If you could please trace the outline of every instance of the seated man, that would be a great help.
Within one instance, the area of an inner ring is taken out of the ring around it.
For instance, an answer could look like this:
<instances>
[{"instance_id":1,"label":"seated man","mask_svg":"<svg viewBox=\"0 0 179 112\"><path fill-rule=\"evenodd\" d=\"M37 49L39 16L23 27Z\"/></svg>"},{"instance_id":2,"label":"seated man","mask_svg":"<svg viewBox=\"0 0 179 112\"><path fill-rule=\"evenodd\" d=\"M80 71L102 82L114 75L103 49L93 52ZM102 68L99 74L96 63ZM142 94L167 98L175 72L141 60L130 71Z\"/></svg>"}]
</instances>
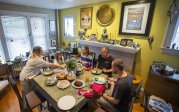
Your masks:
<instances>
[{"instance_id":1,"label":"seated man","mask_svg":"<svg viewBox=\"0 0 179 112\"><path fill-rule=\"evenodd\" d=\"M126 71L124 71L123 61L119 59L115 59L112 63L112 67L114 74L115 72L118 76L117 82L114 85L114 82L110 81L109 82L111 85L110 89L104 93L103 94L99 99L98 102L101 106L112 111L117 112L115 111L123 112L127 112L128 110L129 100L132 87L132 77L127 74Z\"/></svg>"},{"instance_id":2,"label":"seated man","mask_svg":"<svg viewBox=\"0 0 179 112\"><path fill-rule=\"evenodd\" d=\"M112 77L112 68L111 67L112 61L115 59L107 53L109 53L109 51L108 47L102 47L101 49L101 53L98 57L98 59L96 67L97 68L101 69L103 73L107 74L109 76L107 77Z\"/></svg>"}]
</instances>

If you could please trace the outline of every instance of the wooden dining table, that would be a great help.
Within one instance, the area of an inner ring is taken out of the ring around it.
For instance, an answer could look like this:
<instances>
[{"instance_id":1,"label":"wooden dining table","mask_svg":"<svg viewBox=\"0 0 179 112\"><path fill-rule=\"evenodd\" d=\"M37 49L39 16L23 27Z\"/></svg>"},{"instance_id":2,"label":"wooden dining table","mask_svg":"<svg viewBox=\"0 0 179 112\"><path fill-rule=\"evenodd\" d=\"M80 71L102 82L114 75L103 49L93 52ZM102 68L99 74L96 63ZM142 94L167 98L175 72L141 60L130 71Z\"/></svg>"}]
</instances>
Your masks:
<instances>
[{"instance_id":1,"label":"wooden dining table","mask_svg":"<svg viewBox=\"0 0 179 112\"><path fill-rule=\"evenodd\" d=\"M61 111L63 112L63 110L62 110L58 107L58 103L59 99L63 97L64 96L69 95L74 96L76 100L76 105L71 109L67 111L71 112L76 112L80 110L89 100L90 99L83 97L85 96L77 97L74 94L74 90L75 92L79 89L74 88L71 83L70 86L65 89L61 89L57 87L57 84L56 84L52 86L46 86L45 84L45 80L50 76L39 75L37 76L36 76L30 80L31 85L36 88L36 90L42 94L43 96L51 105L56 111L61 112ZM92 85L95 76L98 76L106 78L108 76L104 74L96 75L94 75L89 71L84 70L82 75L76 77L76 79L84 80L85 82L85 87L84 85L83 89L88 89L89 91L90 85L91 83ZM86 82L85 79L87 77L89 77L90 81ZM55 73L51 76L55 76L59 73ZM65 102L63 103L67 103L69 102Z\"/></svg>"}]
</instances>

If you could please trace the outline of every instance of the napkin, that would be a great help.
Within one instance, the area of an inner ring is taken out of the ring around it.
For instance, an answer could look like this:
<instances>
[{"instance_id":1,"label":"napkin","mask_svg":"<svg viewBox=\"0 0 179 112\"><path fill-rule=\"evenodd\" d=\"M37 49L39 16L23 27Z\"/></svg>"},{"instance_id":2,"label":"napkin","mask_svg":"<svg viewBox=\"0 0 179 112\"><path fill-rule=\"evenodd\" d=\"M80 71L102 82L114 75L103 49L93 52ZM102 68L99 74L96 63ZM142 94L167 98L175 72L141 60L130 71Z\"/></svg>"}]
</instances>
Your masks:
<instances>
[{"instance_id":1,"label":"napkin","mask_svg":"<svg viewBox=\"0 0 179 112\"><path fill-rule=\"evenodd\" d=\"M98 94L102 93L105 89L105 86L104 85L93 83L95 84L90 85L91 89L94 89L92 90L96 91L97 95Z\"/></svg>"},{"instance_id":2,"label":"napkin","mask_svg":"<svg viewBox=\"0 0 179 112\"><path fill-rule=\"evenodd\" d=\"M90 91L83 89L79 89L78 92L79 95L82 95L87 98L91 98L93 95L93 91L92 90Z\"/></svg>"},{"instance_id":3,"label":"napkin","mask_svg":"<svg viewBox=\"0 0 179 112\"><path fill-rule=\"evenodd\" d=\"M90 67L86 67L85 70L89 71L93 69L92 68L90 65Z\"/></svg>"}]
</instances>

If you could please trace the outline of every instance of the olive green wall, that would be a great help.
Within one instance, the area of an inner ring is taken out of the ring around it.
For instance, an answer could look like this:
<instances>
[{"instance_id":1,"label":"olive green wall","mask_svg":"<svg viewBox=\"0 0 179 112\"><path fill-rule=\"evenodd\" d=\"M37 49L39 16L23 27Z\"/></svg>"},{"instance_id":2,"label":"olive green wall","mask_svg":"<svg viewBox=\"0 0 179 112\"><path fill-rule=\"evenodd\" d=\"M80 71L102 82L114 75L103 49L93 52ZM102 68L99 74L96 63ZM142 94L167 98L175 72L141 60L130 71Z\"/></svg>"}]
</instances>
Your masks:
<instances>
[{"instance_id":1,"label":"olive green wall","mask_svg":"<svg viewBox=\"0 0 179 112\"><path fill-rule=\"evenodd\" d=\"M78 40L77 35L80 28L80 8L87 7L93 7L93 8L92 29L89 29L87 33L89 36L90 34L98 32L98 40L100 35L102 34L103 27L102 27L97 23L96 18L96 13L100 6L107 4L114 8L115 10L115 18L112 24L106 27L108 31L108 33L112 33L113 39L116 39L127 38L125 37L134 39L134 42L137 42L141 44L141 50L139 54L137 56L135 69L135 73L141 76L145 83L148 74L148 70L153 61L162 61L171 66L179 70L179 56L170 55L164 54L162 53L161 48L163 44L167 27L169 21L169 17L167 15L167 11L172 3L172 0L156 0L155 10L151 27L150 35L154 35L154 41L152 47L152 49L149 48L147 37L131 36L117 35L117 37L115 38L114 34L116 30L118 34L120 18L121 4L122 2L129 1L127 0L118 0L110 2L109 2L92 5L84 6L61 10L59 10L60 24L60 32L62 32L60 37L60 42L65 41L67 46L67 42L73 40ZM63 16L65 15L74 15L76 20L75 21L75 27L76 31L75 32L76 38L74 39L64 39L63 34Z\"/></svg>"}]
</instances>

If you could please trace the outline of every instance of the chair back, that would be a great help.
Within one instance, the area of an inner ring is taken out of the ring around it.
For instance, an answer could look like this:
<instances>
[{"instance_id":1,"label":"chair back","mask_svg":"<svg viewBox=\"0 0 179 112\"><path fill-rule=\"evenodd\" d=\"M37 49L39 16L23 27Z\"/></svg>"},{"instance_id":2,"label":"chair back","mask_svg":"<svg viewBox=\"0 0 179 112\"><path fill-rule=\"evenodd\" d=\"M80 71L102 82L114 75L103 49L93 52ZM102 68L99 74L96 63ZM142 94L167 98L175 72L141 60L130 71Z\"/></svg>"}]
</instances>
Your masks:
<instances>
[{"instance_id":1,"label":"chair back","mask_svg":"<svg viewBox=\"0 0 179 112\"><path fill-rule=\"evenodd\" d=\"M143 83L142 79L135 90L135 96L136 98L139 94Z\"/></svg>"},{"instance_id":2,"label":"chair back","mask_svg":"<svg viewBox=\"0 0 179 112\"><path fill-rule=\"evenodd\" d=\"M95 60L96 56L96 53L92 52L88 53L92 56L92 64L94 68L97 62L96 58Z\"/></svg>"},{"instance_id":3,"label":"chair back","mask_svg":"<svg viewBox=\"0 0 179 112\"><path fill-rule=\"evenodd\" d=\"M3 78L8 78L9 72L8 64L0 64L0 79Z\"/></svg>"},{"instance_id":4,"label":"chair back","mask_svg":"<svg viewBox=\"0 0 179 112\"><path fill-rule=\"evenodd\" d=\"M23 101L18 89L17 86L16 82L15 82L11 76L7 77L9 78L10 85L11 85L18 99L20 107L21 112L22 112L24 111L23 107L24 109L23 102Z\"/></svg>"},{"instance_id":5,"label":"chair back","mask_svg":"<svg viewBox=\"0 0 179 112\"><path fill-rule=\"evenodd\" d=\"M141 87L142 87L143 81L140 81L140 82L134 91L131 92L129 105L128 112L132 112L133 107L134 103L135 100L138 95L139 95Z\"/></svg>"}]
</instances>

